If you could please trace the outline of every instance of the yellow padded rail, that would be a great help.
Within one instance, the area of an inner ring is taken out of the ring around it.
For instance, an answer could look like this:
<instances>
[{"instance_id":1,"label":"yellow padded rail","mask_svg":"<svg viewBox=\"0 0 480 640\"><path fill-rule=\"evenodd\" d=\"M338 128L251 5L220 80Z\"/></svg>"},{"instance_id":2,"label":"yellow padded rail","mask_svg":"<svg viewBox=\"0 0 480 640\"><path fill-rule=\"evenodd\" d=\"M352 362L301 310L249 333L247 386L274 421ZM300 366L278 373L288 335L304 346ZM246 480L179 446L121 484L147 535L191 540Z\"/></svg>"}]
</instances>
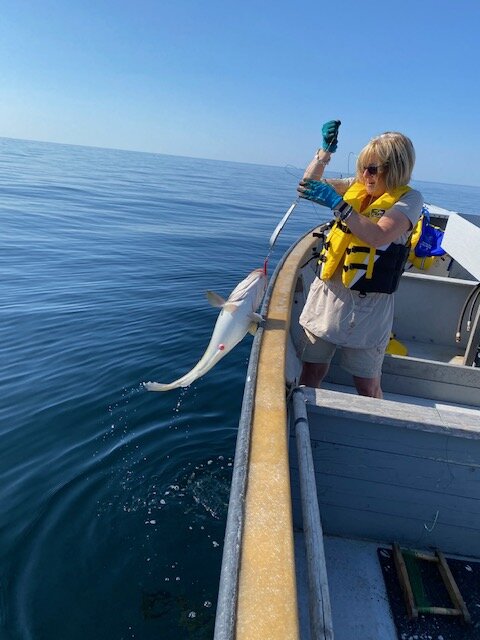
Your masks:
<instances>
[{"instance_id":1,"label":"yellow padded rail","mask_svg":"<svg viewBox=\"0 0 480 640\"><path fill-rule=\"evenodd\" d=\"M245 520L241 554L236 629L236 640L298 640L299 636L289 473L285 377L284 373L291 308L299 267L310 253L314 241L309 233L295 247L286 259L277 276L270 299L259 355L256 390L253 411L251 443L245 511Z\"/></svg>"}]
</instances>

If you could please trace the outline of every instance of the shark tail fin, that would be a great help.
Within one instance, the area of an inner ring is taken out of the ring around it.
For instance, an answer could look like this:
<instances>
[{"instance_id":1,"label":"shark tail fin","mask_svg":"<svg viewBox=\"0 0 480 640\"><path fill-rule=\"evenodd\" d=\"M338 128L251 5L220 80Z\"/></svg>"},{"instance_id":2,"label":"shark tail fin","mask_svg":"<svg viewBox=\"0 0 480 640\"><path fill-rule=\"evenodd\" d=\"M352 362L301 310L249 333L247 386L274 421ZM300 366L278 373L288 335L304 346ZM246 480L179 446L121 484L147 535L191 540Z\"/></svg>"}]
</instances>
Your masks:
<instances>
[{"instance_id":1,"label":"shark tail fin","mask_svg":"<svg viewBox=\"0 0 480 640\"><path fill-rule=\"evenodd\" d=\"M166 391L170 389L171 388L169 384L165 384L153 382L143 382L143 384L144 388L148 391Z\"/></svg>"}]
</instances>

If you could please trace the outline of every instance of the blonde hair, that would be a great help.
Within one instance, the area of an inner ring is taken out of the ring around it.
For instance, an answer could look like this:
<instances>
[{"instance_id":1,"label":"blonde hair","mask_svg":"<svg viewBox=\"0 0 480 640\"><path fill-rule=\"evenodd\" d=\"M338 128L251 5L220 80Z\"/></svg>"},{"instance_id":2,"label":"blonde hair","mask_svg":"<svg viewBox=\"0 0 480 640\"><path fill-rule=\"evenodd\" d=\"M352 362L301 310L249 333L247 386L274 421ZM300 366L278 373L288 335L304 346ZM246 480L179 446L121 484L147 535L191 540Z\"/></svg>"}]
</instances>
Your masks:
<instances>
[{"instance_id":1,"label":"blonde hair","mask_svg":"<svg viewBox=\"0 0 480 640\"><path fill-rule=\"evenodd\" d=\"M385 178L386 188L388 192L400 186L407 185L410 181L415 161L415 151L411 140L406 136L398 132L386 132L374 138L363 148L358 157L356 169L357 171L356 177L357 181L364 182L363 176L364 168L370 163L374 162L379 165L383 165L382 169Z\"/></svg>"}]
</instances>

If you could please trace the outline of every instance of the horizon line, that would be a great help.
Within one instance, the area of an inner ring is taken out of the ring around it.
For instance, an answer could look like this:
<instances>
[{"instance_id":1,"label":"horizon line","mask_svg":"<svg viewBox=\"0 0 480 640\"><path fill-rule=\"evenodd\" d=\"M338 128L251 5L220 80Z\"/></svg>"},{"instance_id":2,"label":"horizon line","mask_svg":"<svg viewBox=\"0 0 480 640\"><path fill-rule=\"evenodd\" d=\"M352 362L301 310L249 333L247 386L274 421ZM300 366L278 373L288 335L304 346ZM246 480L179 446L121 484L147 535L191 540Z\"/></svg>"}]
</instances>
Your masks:
<instances>
[{"instance_id":1,"label":"horizon line","mask_svg":"<svg viewBox=\"0 0 480 640\"><path fill-rule=\"evenodd\" d=\"M164 156L203 160L214 162L227 162L237 164L281 168L291 166L302 171L302 168L294 165L286 164L268 164L250 161L230 160L215 158L209 158L201 156L189 156L181 154L177 154L136 149L131 149L119 147L100 146L89 144L84 144L33 139L29 138L22 138L0 135L0 139L45 144L78 147L111 151L127 152L152 155L164 155ZM453 186L476 188L480 188L480 184L477 185L441 182L430 180L419 179L415 178L411 182L422 182L432 184L441 184ZM343 171L331 171L331 173L338 173L343 175Z\"/></svg>"}]
</instances>

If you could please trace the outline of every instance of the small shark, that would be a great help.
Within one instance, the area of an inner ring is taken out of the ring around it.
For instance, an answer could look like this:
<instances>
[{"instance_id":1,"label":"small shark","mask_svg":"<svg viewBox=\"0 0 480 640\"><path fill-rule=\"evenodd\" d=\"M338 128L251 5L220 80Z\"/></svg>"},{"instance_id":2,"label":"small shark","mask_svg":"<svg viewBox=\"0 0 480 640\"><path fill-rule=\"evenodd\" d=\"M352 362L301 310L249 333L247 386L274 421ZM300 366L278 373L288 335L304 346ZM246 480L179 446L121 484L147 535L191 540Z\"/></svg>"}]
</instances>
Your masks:
<instances>
[{"instance_id":1,"label":"small shark","mask_svg":"<svg viewBox=\"0 0 480 640\"><path fill-rule=\"evenodd\" d=\"M147 382L143 383L145 388L150 391L166 391L180 387L186 387L207 372L239 343L248 332L254 334L259 324L263 319L256 311L260 305L265 292L267 282L266 263L263 268L254 270L236 286L226 301L219 295L211 291L206 291L207 298L211 305L221 309L208 346L204 354L195 367L182 377L170 383Z\"/></svg>"}]
</instances>

